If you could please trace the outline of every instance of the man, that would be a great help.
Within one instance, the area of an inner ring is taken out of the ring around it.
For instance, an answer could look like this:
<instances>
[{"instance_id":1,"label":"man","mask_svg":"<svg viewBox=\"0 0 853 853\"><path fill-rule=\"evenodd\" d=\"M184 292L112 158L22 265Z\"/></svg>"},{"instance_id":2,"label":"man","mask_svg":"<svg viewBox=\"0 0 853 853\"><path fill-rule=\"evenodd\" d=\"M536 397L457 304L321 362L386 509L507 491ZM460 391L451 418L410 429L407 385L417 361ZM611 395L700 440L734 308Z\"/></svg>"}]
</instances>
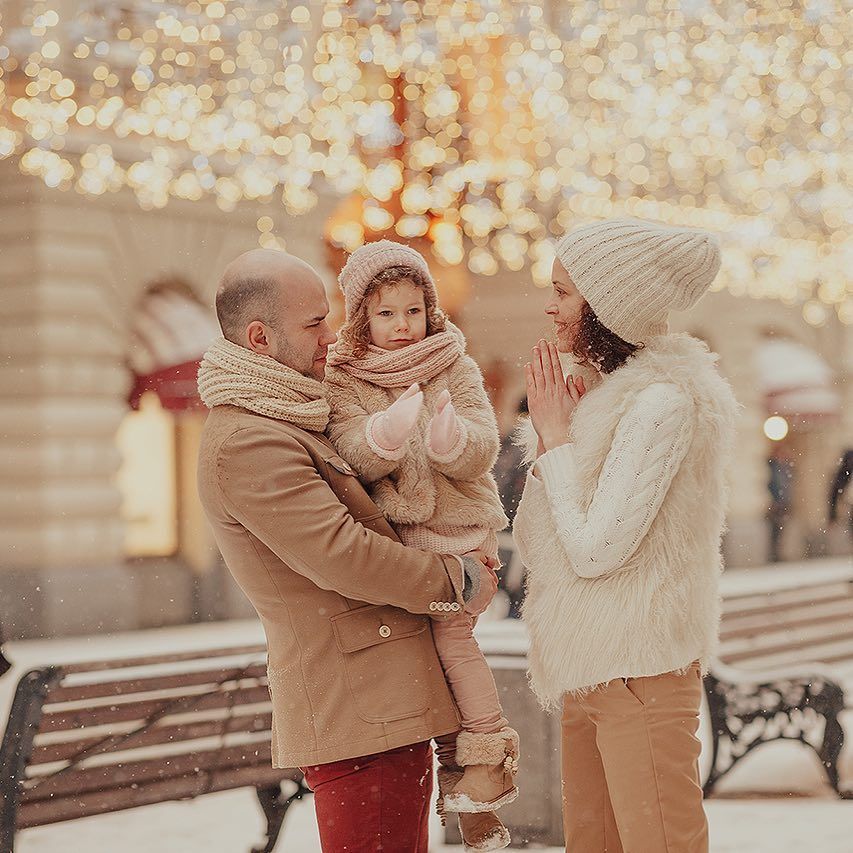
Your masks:
<instances>
[{"instance_id":1,"label":"man","mask_svg":"<svg viewBox=\"0 0 853 853\"><path fill-rule=\"evenodd\" d=\"M493 570L476 559L433 554L403 547L352 471L323 434L329 414L322 387L326 352L336 337L327 324L328 304L321 279L308 264L277 250L254 250L243 255L226 268L215 301L223 337L210 346L199 373L199 390L210 411L200 446L199 493L224 559L261 618L267 638L269 683L273 706L273 765L302 768L313 792L323 850L418 852L427 851L427 820L432 784L430 738L458 730L459 720L433 646L430 619L446 619L465 607L474 614L483 610L498 584Z\"/></svg>"}]
</instances>

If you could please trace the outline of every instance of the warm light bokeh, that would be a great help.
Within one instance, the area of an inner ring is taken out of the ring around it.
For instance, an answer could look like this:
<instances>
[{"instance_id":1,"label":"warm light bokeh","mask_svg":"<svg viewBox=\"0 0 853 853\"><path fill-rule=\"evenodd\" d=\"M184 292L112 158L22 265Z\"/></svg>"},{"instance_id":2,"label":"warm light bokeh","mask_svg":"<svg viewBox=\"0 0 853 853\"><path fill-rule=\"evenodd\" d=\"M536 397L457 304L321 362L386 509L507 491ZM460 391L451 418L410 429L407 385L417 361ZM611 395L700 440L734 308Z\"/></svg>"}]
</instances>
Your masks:
<instances>
[{"instance_id":1,"label":"warm light bokeh","mask_svg":"<svg viewBox=\"0 0 853 853\"><path fill-rule=\"evenodd\" d=\"M144 207L162 207L173 197L194 200L211 194L226 211L245 199L282 203L293 215L307 212L324 189L364 197L360 220L341 224L335 238L348 250L360 244L364 227L393 228L405 239L429 233L437 258L484 275L531 264L537 284L547 283L553 236L584 220L626 214L712 229L724 238L726 262L717 287L800 305L809 324L822 325L832 311L853 324L853 181L851 16L838 1L812 0L791 7L775 2L648 2L633 16L623 4L449 0L286 2L250 10L233 0L185 0L181 5L139 0L129 12L105 0L90 0L73 20L62 20L50 0L25 4L24 19L0 21L0 157L19 156L21 168L52 186L95 196L130 186ZM399 193L403 209L396 221L381 203ZM276 236L261 228L263 245L276 245Z\"/></svg>"}]
</instances>

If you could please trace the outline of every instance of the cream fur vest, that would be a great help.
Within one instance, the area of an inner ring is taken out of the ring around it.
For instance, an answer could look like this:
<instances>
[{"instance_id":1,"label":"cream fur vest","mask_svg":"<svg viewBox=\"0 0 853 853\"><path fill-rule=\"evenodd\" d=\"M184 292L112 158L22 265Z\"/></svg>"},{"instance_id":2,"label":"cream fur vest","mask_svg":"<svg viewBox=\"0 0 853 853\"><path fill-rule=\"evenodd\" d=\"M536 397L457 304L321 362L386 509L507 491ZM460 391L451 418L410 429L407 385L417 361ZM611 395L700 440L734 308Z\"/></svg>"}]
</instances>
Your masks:
<instances>
[{"instance_id":1,"label":"cream fur vest","mask_svg":"<svg viewBox=\"0 0 853 853\"><path fill-rule=\"evenodd\" d=\"M514 537L529 574L524 616L530 635L530 674L532 687L546 709L558 707L565 692L582 692L615 678L649 676L682 669L698 658L706 669L715 646L719 619L718 577L721 568L720 543L725 511L725 471L737 408L730 386L716 370L716 359L701 342L686 334L656 336L623 366L607 376L582 399L574 414L568 444L541 456L528 479L515 522ZM528 432L530 445L535 448L535 434Z\"/></svg>"}]
</instances>

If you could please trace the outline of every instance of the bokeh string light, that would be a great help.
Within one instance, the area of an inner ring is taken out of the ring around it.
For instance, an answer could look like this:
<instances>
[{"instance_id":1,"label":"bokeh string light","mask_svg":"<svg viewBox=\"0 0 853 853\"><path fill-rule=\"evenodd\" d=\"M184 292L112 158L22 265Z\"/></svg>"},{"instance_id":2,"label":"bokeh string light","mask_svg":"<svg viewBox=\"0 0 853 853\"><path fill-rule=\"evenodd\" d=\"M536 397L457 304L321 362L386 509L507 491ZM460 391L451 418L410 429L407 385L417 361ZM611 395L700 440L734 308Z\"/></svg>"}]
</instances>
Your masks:
<instances>
[{"instance_id":1,"label":"bokeh string light","mask_svg":"<svg viewBox=\"0 0 853 853\"><path fill-rule=\"evenodd\" d=\"M323 191L362 197L360 218L336 224L335 240L349 250L365 239L365 229L391 229L404 238L428 236L439 259L486 275L531 264L536 283L548 283L553 236L580 222L624 213L721 232L728 252L718 287L801 305L806 321L821 326L832 313L853 324L853 203L851 10L843 2L826 0L651 0L633 7L617 1L527 3L510 0L338 0L247 4L230 0L134 1L80 0L71 19L59 17L69 5L47 0L20 4L24 18L0 23L0 157L19 156L21 169L56 187L96 196L130 186L146 209L211 196L226 211L245 200L280 203L293 215L310 211Z\"/></svg>"}]
</instances>

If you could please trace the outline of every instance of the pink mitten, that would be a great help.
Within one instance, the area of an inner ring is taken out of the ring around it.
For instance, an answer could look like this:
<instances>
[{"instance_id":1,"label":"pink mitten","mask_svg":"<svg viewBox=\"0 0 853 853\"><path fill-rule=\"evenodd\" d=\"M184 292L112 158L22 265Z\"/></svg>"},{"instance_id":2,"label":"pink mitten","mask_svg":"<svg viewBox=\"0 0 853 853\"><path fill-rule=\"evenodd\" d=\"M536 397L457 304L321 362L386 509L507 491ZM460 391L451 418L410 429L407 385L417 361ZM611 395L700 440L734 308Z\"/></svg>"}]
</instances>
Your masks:
<instances>
[{"instance_id":1,"label":"pink mitten","mask_svg":"<svg viewBox=\"0 0 853 853\"><path fill-rule=\"evenodd\" d=\"M418 384L414 384L386 410L373 418L370 422L371 436L373 440L380 448L389 452L396 452L404 445L412 431L420 413L423 402L423 392L419 391Z\"/></svg>"},{"instance_id":2,"label":"pink mitten","mask_svg":"<svg viewBox=\"0 0 853 853\"><path fill-rule=\"evenodd\" d=\"M434 455L440 457L447 456L458 441L460 427L449 392L445 390L438 397L435 413L430 423L429 436L429 446Z\"/></svg>"}]
</instances>

